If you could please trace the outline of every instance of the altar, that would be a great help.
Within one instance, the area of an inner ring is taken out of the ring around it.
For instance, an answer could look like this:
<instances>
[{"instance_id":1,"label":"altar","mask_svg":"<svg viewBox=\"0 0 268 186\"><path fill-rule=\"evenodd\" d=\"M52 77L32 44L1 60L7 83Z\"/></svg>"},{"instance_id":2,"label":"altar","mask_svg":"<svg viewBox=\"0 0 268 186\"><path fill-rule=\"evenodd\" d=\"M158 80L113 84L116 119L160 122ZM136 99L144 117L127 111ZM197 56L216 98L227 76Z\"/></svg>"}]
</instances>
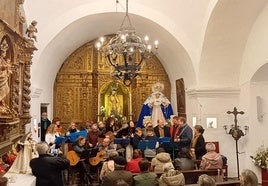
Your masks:
<instances>
[{"instance_id":1,"label":"altar","mask_svg":"<svg viewBox=\"0 0 268 186\"><path fill-rule=\"evenodd\" d=\"M8 186L35 186L36 184L36 177L31 174L32 173L24 174L11 173L7 173L3 176L6 177L8 180Z\"/></svg>"}]
</instances>

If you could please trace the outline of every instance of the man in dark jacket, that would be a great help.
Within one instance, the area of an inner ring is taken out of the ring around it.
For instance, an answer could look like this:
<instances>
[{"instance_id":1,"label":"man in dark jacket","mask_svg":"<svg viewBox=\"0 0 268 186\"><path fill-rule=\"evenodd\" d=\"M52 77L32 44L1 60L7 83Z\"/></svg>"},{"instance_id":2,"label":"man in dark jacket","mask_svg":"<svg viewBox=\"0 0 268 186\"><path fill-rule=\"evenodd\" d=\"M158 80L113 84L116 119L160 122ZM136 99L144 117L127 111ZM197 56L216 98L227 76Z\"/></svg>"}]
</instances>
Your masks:
<instances>
[{"instance_id":1,"label":"man in dark jacket","mask_svg":"<svg viewBox=\"0 0 268 186\"><path fill-rule=\"evenodd\" d=\"M165 125L165 121L161 120L157 120L158 125L154 127L154 132L157 137L157 138L164 137L170 137L169 131L169 127Z\"/></svg>"},{"instance_id":2,"label":"man in dark jacket","mask_svg":"<svg viewBox=\"0 0 268 186\"><path fill-rule=\"evenodd\" d=\"M30 166L32 170L33 175L37 178L36 182L36 186L63 186L64 184L63 180L62 171L68 168L70 164L68 160L62 156L61 155L55 156L50 155L49 152L50 148L48 144L44 142L36 144L36 149L40 157L36 158L35 158L30 161Z\"/></svg>"}]
</instances>

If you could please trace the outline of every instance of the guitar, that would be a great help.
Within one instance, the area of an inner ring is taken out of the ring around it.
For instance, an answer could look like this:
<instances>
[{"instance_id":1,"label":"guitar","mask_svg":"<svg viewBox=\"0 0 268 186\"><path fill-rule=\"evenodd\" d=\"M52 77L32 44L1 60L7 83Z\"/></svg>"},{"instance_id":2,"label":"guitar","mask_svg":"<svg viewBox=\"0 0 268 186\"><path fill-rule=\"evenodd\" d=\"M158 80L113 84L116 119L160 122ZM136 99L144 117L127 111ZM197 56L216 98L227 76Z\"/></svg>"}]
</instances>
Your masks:
<instances>
[{"instance_id":1,"label":"guitar","mask_svg":"<svg viewBox=\"0 0 268 186\"><path fill-rule=\"evenodd\" d=\"M121 127L121 128L116 131L112 132L112 131L107 132L105 135L105 137L109 137L111 142L113 142L115 138L115 135L114 134L119 132L124 129L128 128L128 125L127 124Z\"/></svg>"},{"instance_id":2,"label":"guitar","mask_svg":"<svg viewBox=\"0 0 268 186\"><path fill-rule=\"evenodd\" d=\"M89 158L89 161L90 165L94 166L98 165L101 161L105 161L108 157L108 156L105 150L100 150L102 151L99 151L95 157L93 157Z\"/></svg>"},{"instance_id":3,"label":"guitar","mask_svg":"<svg viewBox=\"0 0 268 186\"><path fill-rule=\"evenodd\" d=\"M70 166L75 166L80 160L80 158L75 151L71 150L72 151L67 152L66 158L70 161Z\"/></svg>"}]
</instances>

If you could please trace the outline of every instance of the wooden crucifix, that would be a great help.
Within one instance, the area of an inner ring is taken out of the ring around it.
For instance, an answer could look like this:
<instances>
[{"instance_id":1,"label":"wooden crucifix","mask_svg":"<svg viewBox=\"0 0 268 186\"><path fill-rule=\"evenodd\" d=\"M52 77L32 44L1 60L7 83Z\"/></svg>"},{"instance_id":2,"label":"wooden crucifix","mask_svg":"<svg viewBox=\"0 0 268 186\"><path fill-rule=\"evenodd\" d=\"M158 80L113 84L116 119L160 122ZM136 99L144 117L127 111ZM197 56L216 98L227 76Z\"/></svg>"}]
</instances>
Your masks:
<instances>
[{"instance_id":1,"label":"wooden crucifix","mask_svg":"<svg viewBox=\"0 0 268 186\"><path fill-rule=\"evenodd\" d=\"M236 107L235 106L233 111L227 111L227 114L233 114L235 118L234 119L234 124L235 122L234 128L231 128L230 132L229 132L235 140L236 142L236 153L237 165L238 179L240 175L239 170L239 158L238 154L239 156L238 145L238 140L242 137L240 136L244 136L244 133L239 128L237 124L237 115L239 114L243 115L245 113L242 111L238 112Z\"/></svg>"}]
</instances>

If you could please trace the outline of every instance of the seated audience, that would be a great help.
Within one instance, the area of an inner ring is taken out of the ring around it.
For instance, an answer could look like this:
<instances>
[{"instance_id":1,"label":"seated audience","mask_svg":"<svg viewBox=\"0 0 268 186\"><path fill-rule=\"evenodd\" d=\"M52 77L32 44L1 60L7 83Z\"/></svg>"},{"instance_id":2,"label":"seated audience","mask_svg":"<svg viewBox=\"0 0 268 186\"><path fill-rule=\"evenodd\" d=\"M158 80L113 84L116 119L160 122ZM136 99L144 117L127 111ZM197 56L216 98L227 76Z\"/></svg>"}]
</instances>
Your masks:
<instances>
[{"instance_id":1,"label":"seated audience","mask_svg":"<svg viewBox=\"0 0 268 186\"><path fill-rule=\"evenodd\" d=\"M115 167L114 162L114 160L117 156L118 158L118 152L116 151L114 151L110 153L109 156L109 160L103 163L102 168L100 174L100 176L99 176L101 180L102 180L105 175L110 172L113 172Z\"/></svg>"},{"instance_id":2,"label":"seated audience","mask_svg":"<svg viewBox=\"0 0 268 186\"><path fill-rule=\"evenodd\" d=\"M143 133L141 128L137 127L135 131L135 132L134 136L131 141L131 145L133 146L133 150L138 149L138 145L139 143L142 139L142 135Z\"/></svg>"},{"instance_id":3,"label":"seated audience","mask_svg":"<svg viewBox=\"0 0 268 186\"><path fill-rule=\"evenodd\" d=\"M128 162L126 168L126 170L131 172L134 173L138 173L140 172L139 163L139 162L142 158L142 153L139 149L135 149L133 152L133 159Z\"/></svg>"},{"instance_id":4,"label":"seated audience","mask_svg":"<svg viewBox=\"0 0 268 186\"><path fill-rule=\"evenodd\" d=\"M207 153L203 156L200 165L200 169L206 170L207 169L222 169L223 164L222 157L219 153L215 152L216 148L214 143L207 143L206 145L206 149Z\"/></svg>"},{"instance_id":5,"label":"seated audience","mask_svg":"<svg viewBox=\"0 0 268 186\"><path fill-rule=\"evenodd\" d=\"M194 138L192 140L191 144L191 148L195 155L195 157L197 160L201 160L202 156L206 153L205 142L203 135L204 131L203 127L200 125L195 125L194 128Z\"/></svg>"},{"instance_id":6,"label":"seated audience","mask_svg":"<svg viewBox=\"0 0 268 186\"><path fill-rule=\"evenodd\" d=\"M258 179L255 173L252 171L248 169L246 169L242 171L240 178L240 182L241 186L257 186L258 184Z\"/></svg>"},{"instance_id":7,"label":"seated audience","mask_svg":"<svg viewBox=\"0 0 268 186\"><path fill-rule=\"evenodd\" d=\"M87 142L89 147L92 148L96 146L98 142L99 133L97 124L92 124L91 129L88 133L87 138L88 141Z\"/></svg>"},{"instance_id":8,"label":"seated audience","mask_svg":"<svg viewBox=\"0 0 268 186\"><path fill-rule=\"evenodd\" d=\"M135 186L154 186L158 185L157 179L157 175L155 173L149 172L150 164L150 163L147 159L143 159L139 161L139 167L141 172L138 175L134 176L134 182Z\"/></svg>"},{"instance_id":9,"label":"seated audience","mask_svg":"<svg viewBox=\"0 0 268 186\"><path fill-rule=\"evenodd\" d=\"M199 176L198 181L198 186L216 186L216 184L214 178L211 178L213 177L206 175L208 174L203 174Z\"/></svg>"},{"instance_id":10,"label":"seated audience","mask_svg":"<svg viewBox=\"0 0 268 186\"><path fill-rule=\"evenodd\" d=\"M79 129L78 131L77 126L75 122L71 122L67 132L66 131L66 136L68 136L72 133L79 132Z\"/></svg>"},{"instance_id":11,"label":"seated audience","mask_svg":"<svg viewBox=\"0 0 268 186\"><path fill-rule=\"evenodd\" d=\"M157 152L156 157L153 158L151 162L151 170L155 172L163 172L163 167L165 164L169 164L174 167L172 163L172 161L169 153L166 153L164 149L160 147L156 150Z\"/></svg>"},{"instance_id":12,"label":"seated audience","mask_svg":"<svg viewBox=\"0 0 268 186\"><path fill-rule=\"evenodd\" d=\"M154 132L157 138L164 137L170 137L169 131L169 127L166 125L165 126L165 121L161 120L157 120L158 125L154 127Z\"/></svg>"},{"instance_id":13,"label":"seated audience","mask_svg":"<svg viewBox=\"0 0 268 186\"><path fill-rule=\"evenodd\" d=\"M164 173L161 176L159 180L159 185L162 186L184 186L185 184L185 180L184 176L180 171L176 170L174 170L174 167L169 164L165 164L167 165L164 165L163 170Z\"/></svg>"},{"instance_id":14,"label":"seated audience","mask_svg":"<svg viewBox=\"0 0 268 186\"><path fill-rule=\"evenodd\" d=\"M36 185L39 186L62 186L66 184L64 183L63 182L62 171L69 168L69 164L70 164L68 160L59 154L58 156L51 156L49 153L50 148L48 144L44 142L36 144L36 149L38 153L40 157L36 158L35 158L30 161L30 166L32 170L33 175L36 176Z\"/></svg>"},{"instance_id":15,"label":"seated audience","mask_svg":"<svg viewBox=\"0 0 268 186\"><path fill-rule=\"evenodd\" d=\"M131 172L125 170L126 163L127 163L125 158L121 156L119 156L114 159L115 166L115 170L112 172L106 174L103 178L101 186L124 186L132 186L133 184L133 177Z\"/></svg>"},{"instance_id":16,"label":"seated audience","mask_svg":"<svg viewBox=\"0 0 268 186\"><path fill-rule=\"evenodd\" d=\"M195 169L195 167L194 160L193 160L191 155L190 153L190 149L186 148L182 148L180 152L179 150L178 156L174 161L174 165L176 170L191 170Z\"/></svg>"}]
</instances>

